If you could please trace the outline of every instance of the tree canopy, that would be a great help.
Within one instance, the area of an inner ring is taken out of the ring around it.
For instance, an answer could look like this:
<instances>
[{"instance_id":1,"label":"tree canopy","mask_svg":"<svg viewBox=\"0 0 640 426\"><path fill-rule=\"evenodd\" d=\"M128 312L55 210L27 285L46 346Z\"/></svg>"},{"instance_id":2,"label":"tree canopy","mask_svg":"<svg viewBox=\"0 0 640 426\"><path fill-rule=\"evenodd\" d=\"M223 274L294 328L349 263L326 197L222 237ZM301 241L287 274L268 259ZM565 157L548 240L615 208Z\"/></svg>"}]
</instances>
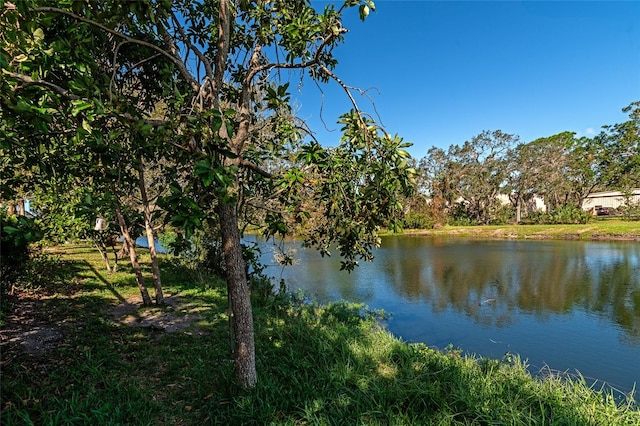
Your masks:
<instances>
[{"instance_id":1,"label":"tree canopy","mask_svg":"<svg viewBox=\"0 0 640 426\"><path fill-rule=\"evenodd\" d=\"M336 74L338 60L332 50L346 39L342 16L355 6L363 21L375 6L371 0L348 0L339 5L328 4L318 11L307 1L214 1L168 0L129 2L36 1L2 2L2 32L0 36L1 100L2 199L10 198L22 184L28 190L69 193L70 188L84 188L87 193L105 194L98 209L118 223L125 237L133 219L127 210L143 214L148 233L154 219L163 212L167 221L188 235L212 222L219 229L235 336L234 354L238 384L252 388L257 380L250 299L239 229L242 208L264 208L265 235L286 234L290 222L304 223L312 214L307 209L321 206L324 218L308 225L308 243L327 253L334 243L344 258L343 268L352 269L360 259L370 259L379 226L397 224L401 210L398 195L411 190L412 170L407 163L407 143L385 131L357 103L348 86ZM337 146L325 148L295 116L291 103L288 77L340 85L354 106L340 118L343 135ZM159 192L151 196L146 193L151 186L147 180L152 167Z\"/></svg>"},{"instance_id":2,"label":"tree canopy","mask_svg":"<svg viewBox=\"0 0 640 426\"><path fill-rule=\"evenodd\" d=\"M537 209L533 202L534 198L543 200L548 212L567 210L567 220L573 221L588 218L581 210L584 199L595 191L619 190L624 194L631 194L633 189L640 187L639 159L640 151L639 101L622 109L629 114L629 121L612 125L605 125L600 133L592 137L579 136L568 131L522 143L518 136L506 134L501 131L484 131L461 145L452 145L447 151L434 146L416 165L418 172L416 194L406 202L409 214L420 211L431 218L422 222L434 224L449 221L477 224L517 222ZM509 197L516 216L500 217L506 207L497 199ZM626 205L625 209L638 209L633 205ZM411 215L411 223L420 223ZM633 200L629 195L627 203Z\"/></svg>"}]
</instances>

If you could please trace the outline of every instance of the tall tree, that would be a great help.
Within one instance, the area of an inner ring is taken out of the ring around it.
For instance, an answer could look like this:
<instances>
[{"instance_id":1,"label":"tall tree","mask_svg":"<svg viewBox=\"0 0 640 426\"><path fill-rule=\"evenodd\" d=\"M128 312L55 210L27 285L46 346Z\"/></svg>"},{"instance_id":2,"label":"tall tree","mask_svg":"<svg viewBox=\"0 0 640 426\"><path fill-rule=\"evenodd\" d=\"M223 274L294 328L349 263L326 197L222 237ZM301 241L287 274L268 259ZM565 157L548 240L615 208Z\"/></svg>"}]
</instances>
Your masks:
<instances>
[{"instance_id":1,"label":"tall tree","mask_svg":"<svg viewBox=\"0 0 640 426\"><path fill-rule=\"evenodd\" d=\"M406 143L382 130L359 107L348 86L334 73L337 62L332 49L344 41L343 13L355 6L364 20L374 6L371 0L348 0L338 7L330 4L317 12L308 1L207 1L175 0L128 2L97 1L84 3L69 0L49 6L33 1L5 4L1 68L8 83L3 85L8 107L18 114L23 103L30 112L56 105L60 129L77 129L77 138L93 149L105 149L115 154L112 140L103 138L98 125L108 130L117 124L125 127L124 136L136 131L162 147L163 155L191 178L171 183L172 191L163 204L172 214L172 222L187 231L199 228L207 212L214 212L219 223L235 340L235 368L239 385L252 388L257 382L252 313L240 237L238 208L249 174L264 180L263 188L277 198L287 210L271 213L267 233L286 232L285 215L304 221L306 216L299 194L307 190L323 205L326 219L311 233L309 243L328 253L330 243L336 242L347 270L353 268L359 259L369 259L377 241L376 231L383 224L393 224L401 207L396 194L410 190L411 169L407 164ZM306 133L292 123L288 84L281 78L295 71L322 84L332 82L343 88L354 109L341 117L343 137L335 148L323 148L317 141L307 139L295 150ZM286 158L292 167L273 174L268 165ZM138 151L134 145L127 153L133 165ZM160 116L152 114L157 104L167 105ZM260 129L268 128L272 137L265 140ZM51 131L43 115L43 134Z\"/></svg>"},{"instance_id":2,"label":"tall tree","mask_svg":"<svg viewBox=\"0 0 640 426\"><path fill-rule=\"evenodd\" d=\"M490 222L494 210L498 205L497 197L505 188L510 169L509 156L510 150L514 148L519 139L517 135L507 134L499 130L494 131L485 131L467 141L461 146L455 145L450 148L448 153L449 161L449 174L458 197L462 200L477 222L486 224Z\"/></svg>"},{"instance_id":3,"label":"tall tree","mask_svg":"<svg viewBox=\"0 0 640 426\"><path fill-rule=\"evenodd\" d=\"M599 175L601 184L603 189L610 189L614 188L626 191L640 186L640 100L624 108L623 112L629 113L629 120L622 123L603 126L604 130L594 138L601 147L600 154L596 161L596 168Z\"/></svg>"},{"instance_id":4,"label":"tall tree","mask_svg":"<svg viewBox=\"0 0 640 426\"><path fill-rule=\"evenodd\" d=\"M577 139L573 132L563 132L552 136L540 138L526 144L519 145L513 153L512 163L513 167L510 177L510 188L515 198L520 198L522 202L535 194L543 198L550 211L560 207L572 206L579 207L583 196L587 194L593 189L595 180L592 167L594 157L592 153L594 146L588 138Z\"/></svg>"}]
</instances>

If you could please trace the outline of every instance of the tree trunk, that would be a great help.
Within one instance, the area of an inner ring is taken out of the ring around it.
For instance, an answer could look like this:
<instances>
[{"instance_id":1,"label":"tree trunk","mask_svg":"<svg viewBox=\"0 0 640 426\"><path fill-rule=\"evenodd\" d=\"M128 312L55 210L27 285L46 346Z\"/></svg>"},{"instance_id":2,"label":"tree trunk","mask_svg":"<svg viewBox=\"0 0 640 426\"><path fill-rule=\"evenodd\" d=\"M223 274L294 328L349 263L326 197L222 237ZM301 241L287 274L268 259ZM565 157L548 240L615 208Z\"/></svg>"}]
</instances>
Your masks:
<instances>
[{"instance_id":1,"label":"tree trunk","mask_svg":"<svg viewBox=\"0 0 640 426\"><path fill-rule=\"evenodd\" d=\"M112 273L113 273L117 272L118 264L118 258L116 250L116 246L117 242L114 242L114 243L111 247L114 258L114 264L112 268Z\"/></svg>"},{"instance_id":2,"label":"tree trunk","mask_svg":"<svg viewBox=\"0 0 640 426\"><path fill-rule=\"evenodd\" d=\"M155 298L156 304L164 304L164 299L159 266L158 261L157 254L155 246L155 234L151 225L145 214L145 226L152 266L152 270L153 280L155 292Z\"/></svg>"},{"instance_id":3,"label":"tree trunk","mask_svg":"<svg viewBox=\"0 0 640 426\"><path fill-rule=\"evenodd\" d=\"M96 247L100 253L102 258L105 263L106 268L109 273L114 273L117 271L118 263L118 257L115 248L118 242L117 236L112 235L106 236L102 233L98 233L94 238L94 242ZM108 257L108 249L110 246L114 256L114 263L113 268L110 264Z\"/></svg>"},{"instance_id":4,"label":"tree trunk","mask_svg":"<svg viewBox=\"0 0 640 426\"><path fill-rule=\"evenodd\" d=\"M16 214L20 216L25 216L26 214L25 202L24 198L18 201L17 208L17 212Z\"/></svg>"},{"instance_id":5,"label":"tree trunk","mask_svg":"<svg viewBox=\"0 0 640 426\"><path fill-rule=\"evenodd\" d=\"M522 198L518 195L516 207L516 223L518 223L518 225L521 221L521 212Z\"/></svg>"},{"instance_id":6,"label":"tree trunk","mask_svg":"<svg viewBox=\"0 0 640 426\"><path fill-rule=\"evenodd\" d=\"M257 376L255 362L255 353L253 319L249 290L242 251L236 207L234 203L218 205L218 211L223 251L226 269L226 275L231 308L232 322L235 335L235 371L238 384L244 388L254 388L257 382Z\"/></svg>"},{"instance_id":7,"label":"tree trunk","mask_svg":"<svg viewBox=\"0 0 640 426\"><path fill-rule=\"evenodd\" d=\"M108 257L107 253L106 248L103 244L102 238L101 236L99 237L100 241L95 241L95 246L98 250L101 255L102 259L105 263L106 268L109 273L113 272L112 271Z\"/></svg>"},{"instance_id":8,"label":"tree trunk","mask_svg":"<svg viewBox=\"0 0 640 426\"><path fill-rule=\"evenodd\" d=\"M129 254L132 266L134 270L137 284L141 293L144 306L150 306L152 302L145 284L135 250L135 241L133 241L128 229L126 222L119 207L116 212L120 228L126 243L129 249Z\"/></svg>"},{"instance_id":9,"label":"tree trunk","mask_svg":"<svg viewBox=\"0 0 640 426\"><path fill-rule=\"evenodd\" d=\"M116 254L116 259L123 259L127 256L129 256L129 251L128 242L125 240L124 239L122 246L118 252Z\"/></svg>"},{"instance_id":10,"label":"tree trunk","mask_svg":"<svg viewBox=\"0 0 640 426\"><path fill-rule=\"evenodd\" d=\"M145 225L146 234L148 242L149 250L152 266L152 270L156 304L164 304L163 290L162 288L160 272L155 244L155 234L151 222L151 211L145 185L144 172L141 158L139 161L138 167L139 179L139 187L141 195Z\"/></svg>"}]
</instances>

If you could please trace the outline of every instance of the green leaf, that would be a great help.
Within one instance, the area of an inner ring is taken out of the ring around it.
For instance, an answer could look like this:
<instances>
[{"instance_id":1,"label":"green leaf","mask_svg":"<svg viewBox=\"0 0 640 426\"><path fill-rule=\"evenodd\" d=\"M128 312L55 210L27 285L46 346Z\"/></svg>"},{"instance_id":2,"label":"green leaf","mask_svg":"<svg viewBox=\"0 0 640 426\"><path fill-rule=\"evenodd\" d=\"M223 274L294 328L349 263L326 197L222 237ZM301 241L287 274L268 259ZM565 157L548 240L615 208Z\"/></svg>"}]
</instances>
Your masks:
<instances>
[{"instance_id":1,"label":"green leaf","mask_svg":"<svg viewBox=\"0 0 640 426\"><path fill-rule=\"evenodd\" d=\"M370 13L370 9L369 6L365 5L361 5L359 8L359 10L360 18L363 22L369 14Z\"/></svg>"},{"instance_id":2,"label":"green leaf","mask_svg":"<svg viewBox=\"0 0 640 426\"><path fill-rule=\"evenodd\" d=\"M3 231L9 234L11 234L15 233L19 231L19 229L12 226L6 225L2 228Z\"/></svg>"},{"instance_id":3,"label":"green leaf","mask_svg":"<svg viewBox=\"0 0 640 426\"><path fill-rule=\"evenodd\" d=\"M31 111L32 107L27 102L22 99L19 99L16 105L16 110L20 112L24 112Z\"/></svg>"},{"instance_id":4,"label":"green leaf","mask_svg":"<svg viewBox=\"0 0 640 426\"><path fill-rule=\"evenodd\" d=\"M152 129L153 131L153 127L152 125L148 123L144 123L140 128L140 132L143 136L147 136L151 135Z\"/></svg>"},{"instance_id":5,"label":"green leaf","mask_svg":"<svg viewBox=\"0 0 640 426\"><path fill-rule=\"evenodd\" d=\"M92 107L92 103L88 102L84 100L72 100L71 103L73 106L71 112L72 116L77 116L81 111L86 110Z\"/></svg>"},{"instance_id":6,"label":"green leaf","mask_svg":"<svg viewBox=\"0 0 640 426\"><path fill-rule=\"evenodd\" d=\"M44 38L44 33L42 29L41 28L37 28L34 32L33 34L33 38L38 42L42 41Z\"/></svg>"}]
</instances>

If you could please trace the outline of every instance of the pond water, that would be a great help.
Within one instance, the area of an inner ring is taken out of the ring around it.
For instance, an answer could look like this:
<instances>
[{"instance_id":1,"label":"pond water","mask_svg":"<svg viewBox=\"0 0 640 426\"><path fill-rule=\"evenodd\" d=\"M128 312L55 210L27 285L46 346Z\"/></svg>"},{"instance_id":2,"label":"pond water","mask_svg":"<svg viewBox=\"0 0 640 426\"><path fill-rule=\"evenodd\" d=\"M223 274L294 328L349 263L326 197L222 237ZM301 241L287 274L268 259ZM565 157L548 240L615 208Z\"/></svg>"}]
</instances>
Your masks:
<instances>
[{"instance_id":1,"label":"pond water","mask_svg":"<svg viewBox=\"0 0 640 426\"><path fill-rule=\"evenodd\" d=\"M285 249L294 251L299 262L284 269L274 264L274 245L261 241L262 261L270 265L265 272L276 279L285 278L289 290L300 289L322 302L343 300L365 304L372 309L382 309L392 315L385 325L393 334L408 342L423 342L429 346L444 348L450 345L481 356L499 358L508 353L517 354L527 361L533 373L551 371L569 375L580 374L598 386L605 382L616 390L627 393L640 381L640 243L624 242L537 241L472 241L402 236L384 237L372 263L363 263L351 274L339 271L340 258L321 258L317 251L303 249L297 242L286 242Z\"/></svg>"}]
</instances>

